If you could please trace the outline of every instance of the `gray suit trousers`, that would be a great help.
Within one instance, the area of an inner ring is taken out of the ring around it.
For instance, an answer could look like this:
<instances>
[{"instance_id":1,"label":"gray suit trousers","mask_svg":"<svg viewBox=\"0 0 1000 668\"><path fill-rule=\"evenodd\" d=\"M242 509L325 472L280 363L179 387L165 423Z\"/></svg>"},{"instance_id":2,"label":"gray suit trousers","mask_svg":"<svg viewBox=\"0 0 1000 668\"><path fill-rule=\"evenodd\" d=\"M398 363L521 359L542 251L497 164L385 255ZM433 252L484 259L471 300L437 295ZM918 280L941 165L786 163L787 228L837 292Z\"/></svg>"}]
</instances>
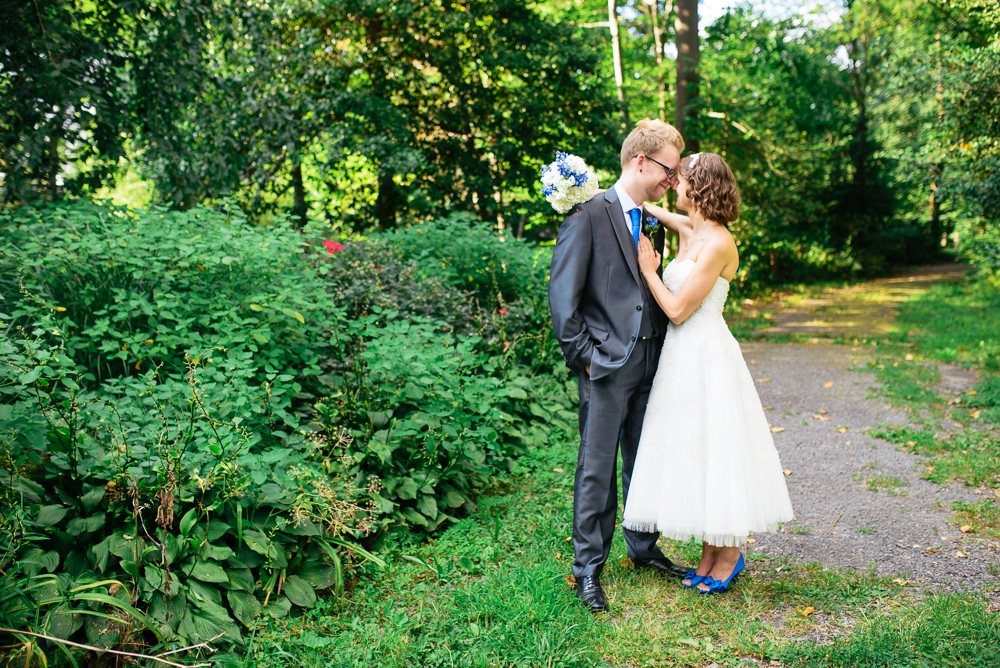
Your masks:
<instances>
[{"instance_id":1,"label":"gray suit trousers","mask_svg":"<svg viewBox=\"0 0 1000 668\"><path fill-rule=\"evenodd\" d=\"M649 394L658 364L663 338L650 338L637 341L626 363L601 379L591 380L584 370L578 374L580 403L579 416L581 439L575 476L573 528L574 557L573 572L575 576L600 575L608 558L614 533L618 507L617 484L617 454L620 441L623 463L622 474L623 504L627 496ZM629 557L633 559L663 558L663 554L656 545L659 533L640 533L623 528Z\"/></svg>"}]
</instances>

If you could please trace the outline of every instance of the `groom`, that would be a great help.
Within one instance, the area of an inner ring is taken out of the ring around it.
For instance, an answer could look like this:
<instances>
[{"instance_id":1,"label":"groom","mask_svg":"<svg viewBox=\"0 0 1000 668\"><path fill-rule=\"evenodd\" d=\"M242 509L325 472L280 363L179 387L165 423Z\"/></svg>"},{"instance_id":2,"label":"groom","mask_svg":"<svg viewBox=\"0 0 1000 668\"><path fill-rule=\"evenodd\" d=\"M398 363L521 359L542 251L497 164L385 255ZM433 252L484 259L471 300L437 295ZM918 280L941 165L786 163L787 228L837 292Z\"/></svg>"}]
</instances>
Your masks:
<instances>
[{"instance_id":1,"label":"groom","mask_svg":"<svg viewBox=\"0 0 1000 668\"><path fill-rule=\"evenodd\" d=\"M575 476L573 528L574 564L577 597L593 612L604 612L608 605L599 578L609 555L618 508L616 463L618 447L621 443L623 498L627 496L648 398L668 322L645 283L638 268L637 241L647 217L641 208L643 201L660 201L668 188L677 187L676 173L684 143L677 129L659 120L642 120L628 136L621 149L622 176L612 188L573 208L561 224L552 260L548 293L553 325L568 367L577 373L580 399L579 420L581 439ZM659 533L640 533L623 528L629 557L637 567L650 567L673 577L682 577L688 570L671 563L656 546ZM663 254L664 228L658 227L653 240L656 250Z\"/></svg>"}]
</instances>

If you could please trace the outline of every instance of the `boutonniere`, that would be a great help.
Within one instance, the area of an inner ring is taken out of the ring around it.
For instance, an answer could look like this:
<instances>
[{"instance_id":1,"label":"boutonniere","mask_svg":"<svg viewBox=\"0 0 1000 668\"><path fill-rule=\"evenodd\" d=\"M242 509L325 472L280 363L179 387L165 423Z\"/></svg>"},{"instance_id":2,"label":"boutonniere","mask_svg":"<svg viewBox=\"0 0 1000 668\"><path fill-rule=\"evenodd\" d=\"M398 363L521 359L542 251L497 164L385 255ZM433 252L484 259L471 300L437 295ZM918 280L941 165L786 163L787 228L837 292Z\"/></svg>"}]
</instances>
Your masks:
<instances>
[{"instance_id":1,"label":"boutonniere","mask_svg":"<svg viewBox=\"0 0 1000 668\"><path fill-rule=\"evenodd\" d=\"M644 232L647 234L653 234L657 230L659 226L659 222L657 218L650 216L646 216L644 222Z\"/></svg>"}]
</instances>

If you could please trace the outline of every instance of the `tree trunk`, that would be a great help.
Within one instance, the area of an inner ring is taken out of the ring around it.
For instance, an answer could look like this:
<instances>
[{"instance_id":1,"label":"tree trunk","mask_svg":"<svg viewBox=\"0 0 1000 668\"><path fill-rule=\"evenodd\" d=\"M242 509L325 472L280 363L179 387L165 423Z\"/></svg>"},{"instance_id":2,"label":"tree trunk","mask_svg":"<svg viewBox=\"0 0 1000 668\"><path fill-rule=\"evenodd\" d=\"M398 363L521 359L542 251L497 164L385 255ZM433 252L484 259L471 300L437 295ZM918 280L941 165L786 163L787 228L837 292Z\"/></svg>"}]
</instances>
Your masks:
<instances>
[{"instance_id":1,"label":"tree trunk","mask_svg":"<svg viewBox=\"0 0 1000 668\"><path fill-rule=\"evenodd\" d=\"M623 87L624 80L616 5L616 0L608 0L609 24L611 35L615 78L622 122L623 132L628 132L631 124L629 118L628 106Z\"/></svg>"},{"instance_id":2,"label":"tree trunk","mask_svg":"<svg viewBox=\"0 0 1000 668\"><path fill-rule=\"evenodd\" d=\"M677 0L675 27L677 50L677 68L675 106L675 126L683 136L686 130L696 131L695 122L696 112L694 103L699 96L699 71L700 45L698 31L698 0ZM699 141L694 138L685 137L686 146L691 153L699 152Z\"/></svg>"},{"instance_id":3,"label":"tree trunk","mask_svg":"<svg viewBox=\"0 0 1000 668\"><path fill-rule=\"evenodd\" d=\"M61 163L59 152L60 137L61 131L61 118L57 117L57 121L60 125L52 128L49 138L46 144L46 160L47 164L46 173L46 187L50 200L54 201L58 199L59 194L58 185L58 176L60 171Z\"/></svg>"},{"instance_id":4,"label":"tree trunk","mask_svg":"<svg viewBox=\"0 0 1000 668\"><path fill-rule=\"evenodd\" d=\"M297 229L302 230L308 221L308 206L305 198L304 183L302 172L301 164L295 164L292 171L294 198L292 213Z\"/></svg>"},{"instance_id":5,"label":"tree trunk","mask_svg":"<svg viewBox=\"0 0 1000 668\"><path fill-rule=\"evenodd\" d=\"M652 32L654 40L655 60L657 68L658 100L658 117L662 120L666 120L666 107L667 87L663 65L663 46L662 31L659 23L658 8L658 0L647 1L647 5L651 23ZM664 17L668 17L672 7L672 0L667 0Z\"/></svg>"},{"instance_id":6,"label":"tree trunk","mask_svg":"<svg viewBox=\"0 0 1000 668\"><path fill-rule=\"evenodd\" d=\"M933 180L930 187L931 191L930 200L931 230L932 248L935 253L939 252L942 245L942 230L940 210L941 200L937 196L938 185L943 175L943 168L944 164L943 161L938 163L934 166L933 173Z\"/></svg>"},{"instance_id":7,"label":"tree trunk","mask_svg":"<svg viewBox=\"0 0 1000 668\"><path fill-rule=\"evenodd\" d=\"M397 221L398 203L398 193L392 173L387 172L380 175L377 197L375 207L376 217L381 228L385 229L396 226Z\"/></svg>"}]
</instances>

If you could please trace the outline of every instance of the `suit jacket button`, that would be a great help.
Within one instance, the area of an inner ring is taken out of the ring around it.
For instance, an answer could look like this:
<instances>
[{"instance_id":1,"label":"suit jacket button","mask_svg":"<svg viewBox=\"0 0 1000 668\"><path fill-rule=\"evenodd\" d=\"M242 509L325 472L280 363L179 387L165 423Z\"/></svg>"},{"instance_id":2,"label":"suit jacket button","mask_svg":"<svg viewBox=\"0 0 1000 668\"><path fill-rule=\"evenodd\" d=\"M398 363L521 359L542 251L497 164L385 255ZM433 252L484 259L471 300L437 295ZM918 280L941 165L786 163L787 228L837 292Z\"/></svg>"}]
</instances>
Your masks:
<instances>
[{"instance_id":1,"label":"suit jacket button","mask_svg":"<svg viewBox=\"0 0 1000 668\"><path fill-rule=\"evenodd\" d=\"M635 342L636 341L636 337L633 336L631 339L632 342Z\"/></svg>"},{"instance_id":2,"label":"suit jacket button","mask_svg":"<svg viewBox=\"0 0 1000 668\"><path fill-rule=\"evenodd\" d=\"M642 310L642 306L641 305L637 305L636 309L637 311L641 311Z\"/></svg>"}]
</instances>

